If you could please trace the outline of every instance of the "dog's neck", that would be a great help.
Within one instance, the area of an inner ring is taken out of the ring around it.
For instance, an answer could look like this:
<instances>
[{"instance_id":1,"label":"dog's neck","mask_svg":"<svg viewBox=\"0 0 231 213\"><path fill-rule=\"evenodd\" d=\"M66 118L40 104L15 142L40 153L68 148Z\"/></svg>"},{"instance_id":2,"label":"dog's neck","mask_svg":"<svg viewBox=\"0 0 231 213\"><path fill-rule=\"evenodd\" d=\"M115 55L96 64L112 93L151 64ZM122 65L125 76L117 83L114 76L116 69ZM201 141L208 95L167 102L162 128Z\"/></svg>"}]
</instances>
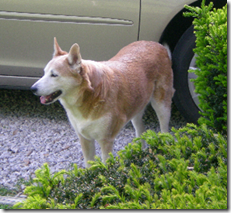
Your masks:
<instances>
[{"instance_id":1,"label":"dog's neck","mask_svg":"<svg viewBox=\"0 0 231 213\"><path fill-rule=\"evenodd\" d=\"M107 72L112 72L109 67L105 66L103 63L84 60L82 62L82 70L81 74L83 79L81 84L70 92L70 94L66 94L65 97L60 99L61 104L67 109L74 111L73 113L77 114L78 113L82 115L83 117L87 118L93 114L97 117L101 112L106 101L107 96L109 91L109 86L113 79L109 79Z\"/></svg>"}]
</instances>

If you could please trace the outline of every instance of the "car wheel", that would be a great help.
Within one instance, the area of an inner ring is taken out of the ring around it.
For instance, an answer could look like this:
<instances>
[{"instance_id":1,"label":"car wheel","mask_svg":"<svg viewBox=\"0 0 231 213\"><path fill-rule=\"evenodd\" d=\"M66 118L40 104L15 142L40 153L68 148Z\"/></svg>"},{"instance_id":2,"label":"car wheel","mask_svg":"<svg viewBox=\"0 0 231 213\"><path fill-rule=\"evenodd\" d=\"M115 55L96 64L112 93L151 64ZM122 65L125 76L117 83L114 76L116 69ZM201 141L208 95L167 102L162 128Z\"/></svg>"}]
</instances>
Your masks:
<instances>
[{"instance_id":1,"label":"car wheel","mask_svg":"<svg viewBox=\"0 0 231 213\"><path fill-rule=\"evenodd\" d=\"M178 42L173 52L172 59L173 63L174 79L174 84L175 92L173 100L178 109L188 122L198 123L196 122L200 116L199 112L200 110L198 105L199 103L198 98L198 94L196 94L195 91L194 84L189 80L197 76L193 73L188 73L188 69L196 69L195 56L194 51L193 53L193 48L195 48L195 36L193 32L193 25L191 27L187 29Z\"/></svg>"}]
</instances>

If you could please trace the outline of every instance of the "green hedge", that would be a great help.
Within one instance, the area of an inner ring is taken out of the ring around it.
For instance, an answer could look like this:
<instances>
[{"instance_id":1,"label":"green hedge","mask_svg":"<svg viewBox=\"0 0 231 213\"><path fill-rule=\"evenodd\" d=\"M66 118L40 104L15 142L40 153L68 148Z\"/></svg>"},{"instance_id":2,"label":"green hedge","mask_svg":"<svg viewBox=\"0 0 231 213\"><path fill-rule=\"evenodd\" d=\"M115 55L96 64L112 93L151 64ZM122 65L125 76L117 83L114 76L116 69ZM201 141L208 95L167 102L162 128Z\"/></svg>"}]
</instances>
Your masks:
<instances>
[{"instance_id":1,"label":"green hedge","mask_svg":"<svg viewBox=\"0 0 231 213\"><path fill-rule=\"evenodd\" d=\"M143 134L141 138L135 140L133 144L129 144L125 149L118 152L118 157L111 156L104 165L97 156L90 169L79 169L75 164L73 170L69 171L61 171L54 174L50 173L48 165L46 164L35 172L36 176L34 183L26 188L25 192L28 196L27 200L22 203L16 204L13 208L32 209L112 209L202 209L227 209L227 139L219 134L215 134L204 125L199 127L189 123L187 127L177 130L173 128L174 136L168 133L162 134L149 131ZM145 150L142 150L141 139L146 141L150 146Z\"/></svg>"},{"instance_id":2,"label":"green hedge","mask_svg":"<svg viewBox=\"0 0 231 213\"><path fill-rule=\"evenodd\" d=\"M197 66L199 69L189 71L195 73L198 77L192 81L194 82L196 93L200 94L199 99L202 117L198 120L199 124L206 123L210 127L214 128L221 133L227 134L227 5L221 9L214 9L211 11L213 5L212 1L208 6L205 6L205 0L203 0L202 3L201 8L197 7L185 6L191 12L186 12L184 16L191 16L195 18L193 22L196 38L196 47L193 51L197 54L196 61Z\"/></svg>"}]
</instances>

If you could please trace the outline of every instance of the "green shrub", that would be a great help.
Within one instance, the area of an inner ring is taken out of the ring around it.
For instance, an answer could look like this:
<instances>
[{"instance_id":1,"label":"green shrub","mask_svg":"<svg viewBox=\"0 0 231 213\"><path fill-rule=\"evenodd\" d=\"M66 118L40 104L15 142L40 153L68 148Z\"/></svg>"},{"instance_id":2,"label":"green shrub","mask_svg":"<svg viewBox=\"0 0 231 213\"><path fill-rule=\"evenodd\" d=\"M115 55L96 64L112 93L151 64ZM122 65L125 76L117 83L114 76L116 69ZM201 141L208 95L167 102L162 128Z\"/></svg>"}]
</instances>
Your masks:
<instances>
[{"instance_id":1,"label":"green shrub","mask_svg":"<svg viewBox=\"0 0 231 213\"><path fill-rule=\"evenodd\" d=\"M186 12L184 16L191 16L195 18L193 22L196 38L196 47L194 51L197 56L196 58L197 70L192 70L189 72L194 72L198 77L192 80L195 85L195 92L199 94L199 105L202 110L202 117L198 121L199 124L206 123L209 127L214 128L218 131L227 134L227 4L221 9L214 9L211 11L213 5L212 1L208 6L205 6L205 0L203 0L202 3L201 8L197 7L185 6L191 12Z\"/></svg>"},{"instance_id":2,"label":"green shrub","mask_svg":"<svg viewBox=\"0 0 231 213\"><path fill-rule=\"evenodd\" d=\"M129 144L125 149L118 152L118 156L114 158L112 154L104 165L97 156L90 169L81 169L74 165L74 169L66 172L62 171L51 175L47 164L40 169L36 171L36 177L34 183L26 188L25 192L28 196L27 200L22 203L16 204L13 208L33 209L121 209L211 209L227 209L227 139L219 134L215 134L204 125L201 128L189 123L185 128L177 130L173 128L174 135L157 133L150 131L145 132L141 138L135 139L133 144ZM141 140L145 140L149 145L148 149L142 150Z\"/></svg>"}]
</instances>

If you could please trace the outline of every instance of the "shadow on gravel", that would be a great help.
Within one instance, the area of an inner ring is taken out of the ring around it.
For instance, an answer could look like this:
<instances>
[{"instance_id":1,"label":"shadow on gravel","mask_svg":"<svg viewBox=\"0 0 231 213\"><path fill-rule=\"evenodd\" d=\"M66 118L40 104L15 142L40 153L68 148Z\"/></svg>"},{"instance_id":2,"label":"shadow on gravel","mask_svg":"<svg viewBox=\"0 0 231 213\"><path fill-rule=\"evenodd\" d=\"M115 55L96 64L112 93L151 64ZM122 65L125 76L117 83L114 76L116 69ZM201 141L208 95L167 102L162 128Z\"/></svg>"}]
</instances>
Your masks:
<instances>
[{"instance_id":1,"label":"shadow on gravel","mask_svg":"<svg viewBox=\"0 0 231 213\"><path fill-rule=\"evenodd\" d=\"M32 117L36 118L36 117L49 119L60 120L68 120L65 111L61 105L58 101L50 105L41 105L39 97L35 96L31 91L25 90L14 90L0 89L0 117L4 116L10 116L21 117L19 116L28 117ZM172 107L172 114L170 122L170 127L178 128L183 126L187 123L176 107L173 102ZM155 112L149 104L144 115L144 121L146 125L151 122L158 123L157 118Z\"/></svg>"},{"instance_id":2,"label":"shadow on gravel","mask_svg":"<svg viewBox=\"0 0 231 213\"><path fill-rule=\"evenodd\" d=\"M67 120L66 114L64 110L59 102L49 105L41 105L39 97L35 96L31 91L27 90L12 90L0 89L0 117L3 116L13 116L20 117L18 116L29 117L36 117L54 119L58 119Z\"/></svg>"}]
</instances>

